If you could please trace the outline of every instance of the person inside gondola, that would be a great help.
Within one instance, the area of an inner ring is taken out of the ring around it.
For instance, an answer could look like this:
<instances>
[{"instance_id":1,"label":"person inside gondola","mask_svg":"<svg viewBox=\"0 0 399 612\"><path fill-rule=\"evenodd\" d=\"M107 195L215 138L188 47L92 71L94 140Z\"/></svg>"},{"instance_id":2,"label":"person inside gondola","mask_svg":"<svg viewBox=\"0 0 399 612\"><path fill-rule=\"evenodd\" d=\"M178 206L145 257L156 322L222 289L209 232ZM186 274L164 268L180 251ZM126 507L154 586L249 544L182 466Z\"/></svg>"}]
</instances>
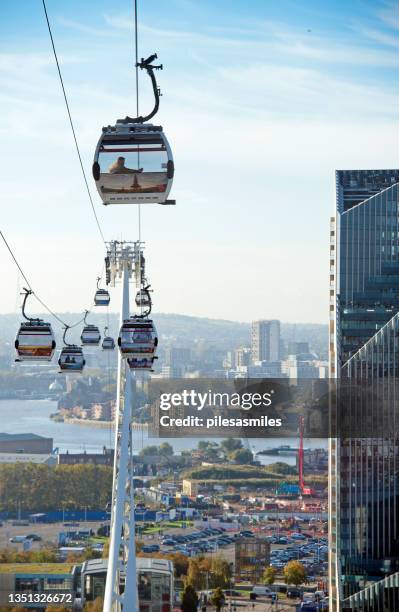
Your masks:
<instances>
[{"instance_id":1,"label":"person inside gondola","mask_svg":"<svg viewBox=\"0 0 399 612\"><path fill-rule=\"evenodd\" d=\"M135 169L131 169L126 167L125 164L125 159L123 156L119 156L115 162L110 166L108 172L111 174L129 174L133 173L134 174L143 172L143 168Z\"/></svg>"}]
</instances>

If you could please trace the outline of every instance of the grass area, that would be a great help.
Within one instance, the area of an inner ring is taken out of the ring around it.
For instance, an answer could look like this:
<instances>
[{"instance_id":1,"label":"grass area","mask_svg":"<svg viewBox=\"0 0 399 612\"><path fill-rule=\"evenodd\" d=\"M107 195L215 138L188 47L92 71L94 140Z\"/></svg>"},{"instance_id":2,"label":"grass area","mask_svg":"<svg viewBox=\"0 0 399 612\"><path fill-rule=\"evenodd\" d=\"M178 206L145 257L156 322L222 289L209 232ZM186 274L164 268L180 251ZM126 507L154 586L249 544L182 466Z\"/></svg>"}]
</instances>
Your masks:
<instances>
[{"instance_id":1,"label":"grass area","mask_svg":"<svg viewBox=\"0 0 399 612\"><path fill-rule=\"evenodd\" d=\"M163 528L160 526L158 527L149 527L140 529L140 533L145 534L143 535L158 533Z\"/></svg>"},{"instance_id":2,"label":"grass area","mask_svg":"<svg viewBox=\"0 0 399 612\"><path fill-rule=\"evenodd\" d=\"M63 563L5 563L0 565L0 573L37 574L68 574L72 571L73 564Z\"/></svg>"},{"instance_id":3,"label":"grass area","mask_svg":"<svg viewBox=\"0 0 399 612\"><path fill-rule=\"evenodd\" d=\"M166 521L153 526L145 527L140 527L140 534L146 535L151 534L157 533L166 529L181 528L187 527L191 527L195 524L191 521L186 521L180 520L182 521Z\"/></svg>"},{"instance_id":4,"label":"grass area","mask_svg":"<svg viewBox=\"0 0 399 612\"><path fill-rule=\"evenodd\" d=\"M92 544L104 543L109 539L105 536L93 536L88 539L89 543Z\"/></svg>"},{"instance_id":5,"label":"grass area","mask_svg":"<svg viewBox=\"0 0 399 612\"><path fill-rule=\"evenodd\" d=\"M231 464L217 464L209 466L200 466L186 470L182 475L183 478L190 479L197 481L207 481L208 484L217 482L227 484L231 481L234 481L234 485L244 486L241 483L248 481L252 484L258 483L276 487L283 481L296 484L298 480L297 475L291 475L284 472L280 473L274 469L271 470L268 466L233 465ZM311 486L327 486L327 475L316 475L308 474L306 480L307 484Z\"/></svg>"},{"instance_id":6,"label":"grass area","mask_svg":"<svg viewBox=\"0 0 399 612\"><path fill-rule=\"evenodd\" d=\"M193 521L186 521L182 520L180 521L175 521L171 522L167 521L162 524L163 528L178 528L191 527L194 525Z\"/></svg>"}]
</instances>

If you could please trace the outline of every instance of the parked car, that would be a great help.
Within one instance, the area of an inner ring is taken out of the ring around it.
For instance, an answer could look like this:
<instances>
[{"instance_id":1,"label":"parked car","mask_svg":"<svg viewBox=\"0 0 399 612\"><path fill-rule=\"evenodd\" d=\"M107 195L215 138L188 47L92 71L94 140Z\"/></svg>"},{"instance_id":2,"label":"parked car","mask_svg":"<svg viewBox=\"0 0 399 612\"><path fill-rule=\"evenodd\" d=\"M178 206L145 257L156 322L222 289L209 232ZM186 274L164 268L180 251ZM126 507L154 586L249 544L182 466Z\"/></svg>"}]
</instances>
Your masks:
<instances>
[{"instance_id":1,"label":"parked car","mask_svg":"<svg viewBox=\"0 0 399 612\"><path fill-rule=\"evenodd\" d=\"M257 586L253 586L252 590L251 592L258 596L271 596L274 591L272 591L269 587L261 585Z\"/></svg>"},{"instance_id":2,"label":"parked car","mask_svg":"<svg viewBox=\"0 0 399 612\"><path fill-rule=\"evenodd\" d=\"M9 539L10 543L21 543L25 541L26 540L26 536L22 535L17 535Z\"/></svg>"},{"instance_id":3,"label":"parked car","mask_svg":"<svg viewBox=\"0 0 399 612\"><path fill-rule=\"evenodd\" d=\"M302 594L302 591L296 588L291 588L287 590L287 597L290 598L301 598Z\"/></svg>"},{"instance_id":4,"label":"parked car","mask_svg":"<svg viewBox=\"0 0 399 612\"><path fill-rule=\"evenodd\" d=\"M33 541L42 541L42 537L36 534L32 533L25 536L25 540L26 539Z\"/></svg>"}]
</instances>

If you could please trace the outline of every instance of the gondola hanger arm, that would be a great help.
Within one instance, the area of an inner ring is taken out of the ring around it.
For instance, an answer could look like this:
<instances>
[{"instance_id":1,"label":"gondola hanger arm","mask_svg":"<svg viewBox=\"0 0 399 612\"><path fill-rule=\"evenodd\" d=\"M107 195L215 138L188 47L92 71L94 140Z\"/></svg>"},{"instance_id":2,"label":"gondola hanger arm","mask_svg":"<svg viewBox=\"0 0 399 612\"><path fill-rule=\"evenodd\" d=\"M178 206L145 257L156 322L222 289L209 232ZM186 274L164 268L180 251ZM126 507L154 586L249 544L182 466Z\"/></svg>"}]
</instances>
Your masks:
<instances>
[{"instance_id":1,"label":"gondola hanger arm","mask_svg":"<svg viewBox=\"0 0 399 612\"><path fill-rule=\"evenodd\" d=\"M158 87L154 71L163 69L163 64L157 65L152 64L153 60L157 59L157 55L155 52L154 54L145 59L143 57L140 62L137 62L135 66L141 69L146 71L150 78L152 84L155 101L154 106L152 110L148 115L144 116L140 116L135 118L127 117L123 120L119 120L118 123L122 124L129 123L144 123L148 121L158 112L159 108L159 104L161 93L160 88Z\"/></svg>"}]
</instances>

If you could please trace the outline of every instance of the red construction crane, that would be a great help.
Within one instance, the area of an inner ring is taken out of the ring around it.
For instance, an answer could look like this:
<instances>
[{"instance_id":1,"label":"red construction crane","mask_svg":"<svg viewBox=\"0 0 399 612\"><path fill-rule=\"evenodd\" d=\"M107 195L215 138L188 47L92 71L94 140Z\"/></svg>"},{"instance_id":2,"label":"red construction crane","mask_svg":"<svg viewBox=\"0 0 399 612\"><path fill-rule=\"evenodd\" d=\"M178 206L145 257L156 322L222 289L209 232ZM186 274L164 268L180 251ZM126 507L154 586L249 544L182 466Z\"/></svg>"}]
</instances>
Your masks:
<instances>
[{"instance_id":1,"label":"red construction crane","mask_svg":"<svg viewBox=\"0 0 399 612\"><path fill-rule=\"evenodd\" d=\"M303 477L304 455L303 441L304 433L304 417L300 415L299 422L299 430L300 436L298 454L299 481L299 487L302 494L303 495L311 496L315 495L315 491L312 489L305 486Z\"/></svg>"}]
</instances>

